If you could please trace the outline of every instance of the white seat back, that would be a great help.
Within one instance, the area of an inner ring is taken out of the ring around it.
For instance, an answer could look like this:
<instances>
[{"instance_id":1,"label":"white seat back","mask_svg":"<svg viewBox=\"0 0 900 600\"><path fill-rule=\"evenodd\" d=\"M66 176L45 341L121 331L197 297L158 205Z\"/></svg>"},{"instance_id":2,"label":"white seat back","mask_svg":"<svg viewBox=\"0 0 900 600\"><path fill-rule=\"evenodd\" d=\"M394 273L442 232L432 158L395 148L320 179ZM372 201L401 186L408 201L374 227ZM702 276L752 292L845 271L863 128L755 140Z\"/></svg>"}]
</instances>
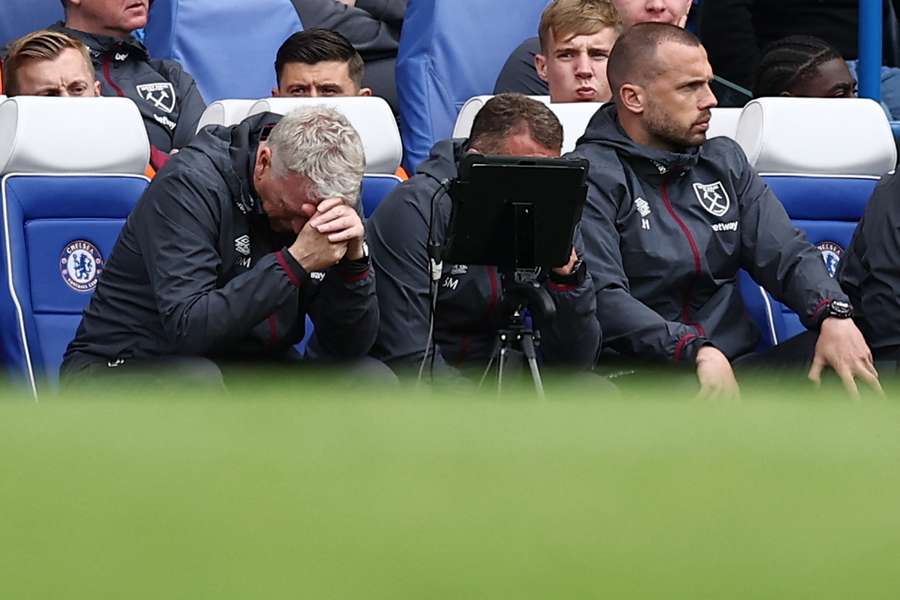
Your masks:
<instances>
[{"instance_id":1,"label":"white seat back","mask_svg":"<svg viewBox=\"0 0 900 600\"><path fill-rule=\"evenodd\" d=\"M602 105L601 103L551 103L549 96L529 96L547 105L559 119L563 129L563 153L573 151L578 140L583 134L591 118ZM483 95L474 97L467 101L459 113L453 132L453 138L465 138L469 136L476 114L493 95ZM724 136L734 138L738 119L740 115L740 109L724 109L714 108L712 112L708 137Z\"/></svg>"},{"instance_id":2,"label":"white seat back","mask_svg":"<svg viewBox=\"0 0 900 600\"><path fill-rule=\"evenodd\" d=\"M297 109L313 106L326 106L336 109L346 117L359 134L364 148L366 159L366 173L394 174L399 166L402 156L402 145L397 124L389 105L381 97L348 97L288 98L268 98L257 101L250 109L247 116L251 116L264 112L286 114Z\"/></svg>"},{"instance_id":3,"label":"white seat back","mask_svg":"<svg viewBox=\"0 0 900 600\"><path fill-rule=\"evenodd\" d=\"M197 132L206 126L211 125L231 126L241 122L247 117L250 109L258 101L251 99L226 99L216 101L208 105L201 117L197 127Z\"/></svg>"},{"instance_id":4,"label":"white seat back","mask_svg":"<svg viewBox=\"0 0 900 600\"><path fill-rule=\"evenodd\" d=\"M890 125L879 103L866 99L774 98L753 99L743 110L738 125L736 138L757 171L765 175L803 175L878 178L894 169L897 161L897 152Z\"/></svg>"},{"instance_id":5,"label":"white seat back","mask_svg":"<svg viewBox=\"0 0 900 600\"><path fill-rule=\"evenodd\" d=\"M713 108L711 111L711 117L707 134L707 139L718 137L726 137L732 139L736 139L737 128L742 110L741 108Z\"/></svg>"},{"instance_id":6,"label":"white seat back","mask_svg":"<svg viewBox=\"0 0 900 600\"><path fill-rule=\"evenodd\" d=\"M14 173L89 173L144 174L149 161L150 147L143 121L135 104L127 98L71 98L19 96L8 99L0 105L0 174Z\"/></svg>"}]
</instances>

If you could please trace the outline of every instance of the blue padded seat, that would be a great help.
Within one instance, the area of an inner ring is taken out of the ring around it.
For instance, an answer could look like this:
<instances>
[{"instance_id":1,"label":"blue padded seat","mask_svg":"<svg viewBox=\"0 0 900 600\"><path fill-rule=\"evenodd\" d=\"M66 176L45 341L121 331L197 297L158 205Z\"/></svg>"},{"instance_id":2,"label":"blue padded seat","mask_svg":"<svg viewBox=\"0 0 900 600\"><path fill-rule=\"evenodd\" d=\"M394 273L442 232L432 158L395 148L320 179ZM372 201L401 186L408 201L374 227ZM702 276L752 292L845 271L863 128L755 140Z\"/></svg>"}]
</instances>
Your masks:
<instances>
[{"instance_id":1,"label":"blue padded seat","mask_svg":"<svg viewBox=\"0 0 900 600\"><path fill-rule=\"evenodd\" d=\"M0 49L16 39L26 34L46 27L64 18L62 3L58 0L3 0L0 10Z\"/></svg>"},{"instance_id":2,"label":"blue padded seat","mask_svg":"<svg viewBox=\"0 0 900 600\"><path fill-rule=\"evenodd\" d=\"M45 379L53 388L57 385L59 367L66 347L73 336L96 283L95 277L81 290L74 289L64 280L62 260L70 258L67 249L73 242L85 241L94 246L102 258L99 269L109 256L128 215L147 186L147 179L141 176L101 176L6 175L2 181L3 255L3 280L16 311L1 312L0 334L6 365L17 375L25 378L34 389Z\"/></svg>"},{"instance_id":3,"label":"blue padded seat","mask_svg":"<svg viewBox=\"0 0 900 600\"><path fill-rule=\"evenodd\" d=\"M75 331L121 228L148 183L143 174L149 159L149 143L142 119L134 103L126 98L74 98L14 97L0 105L0 265L0 355L8 372L34 395L56 387L62 356Z\"/></svg>"},{"instance_id":4,"label":"blue padded seat","mask_svg":"<svg viewBox=\"0 0 900 600\"><path fill-rule=\"evenodd\" d=\"M512 51L524 40L536 35L541 14L548 0L452 0L409 0L401 36L396 68L404 154L404 168L411 174L428 153L435 142L450 137L459 109L470 97L492 93L499 72Z\"/></svg>"},{"instance_id":5,"label":"blue padded seat","mask_svg":"<svg viewBox=\"0 0 900 600\"><path fill-rule=\"evenodd\" d=\"M783 205L792 222L822 253L827 270L833 277L843 251L847 248L868 201L880 177L895 167L897 156L890 125L879 105L868 100L775 98L756 99L745 107L740 119L736 136L754 166ZM763 331L762 348L782 342L806 330L795 313L772 297L746 275L741 275L741 287L746 306Z\"/></svg>"},{"instance_id":6,"label":"blue padded seat","mask_svg":"<svg viewBox=\"0 0 900 600\"><path fill-rule=\"evenodd\" d=\"M144 41L152 57L175 59L194 77L204 99L209 102L225 98L258 98L269 96L276 82L274 68L275 57L279 47L292 33L302 30L302 25L291 0L153 0Z\"/></svg>"},{"instance_id":7,"label":"blue padded seat","mask_svg":"<svg viewBox=\"0 0 900 600\"><path fill-rule=\"evenodd\" d=\"M389 195L397 185L401 184L401 179L394 175L365 174L363 178L361 199L363 207L363 213L365 218L369 218L383 199Z\"/></svg>"}]
</instances>

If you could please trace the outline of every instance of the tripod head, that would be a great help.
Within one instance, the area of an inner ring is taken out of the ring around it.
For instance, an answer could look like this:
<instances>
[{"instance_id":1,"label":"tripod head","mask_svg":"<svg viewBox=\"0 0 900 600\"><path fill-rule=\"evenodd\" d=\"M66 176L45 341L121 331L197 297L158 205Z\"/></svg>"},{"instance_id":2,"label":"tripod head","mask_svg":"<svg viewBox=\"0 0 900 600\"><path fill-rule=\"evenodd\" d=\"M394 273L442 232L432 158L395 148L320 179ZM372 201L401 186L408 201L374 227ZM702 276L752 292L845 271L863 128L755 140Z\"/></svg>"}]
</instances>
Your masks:
<instances>
[{"instance_id":1,"label":"tripod head","mask_svg":"<svg viewBox=\"0 0 900 600\"><path fill-rule=\"evenodd\" d=\"M546 323L554 319L556 314L556 307L550 295L538 280L540 269L518 269L501 272L502 299L499 309L499 314L504 321L511 323L522 317L522 313L527 309L534 319L539 323Z\"/></svg>"}]
</instances>

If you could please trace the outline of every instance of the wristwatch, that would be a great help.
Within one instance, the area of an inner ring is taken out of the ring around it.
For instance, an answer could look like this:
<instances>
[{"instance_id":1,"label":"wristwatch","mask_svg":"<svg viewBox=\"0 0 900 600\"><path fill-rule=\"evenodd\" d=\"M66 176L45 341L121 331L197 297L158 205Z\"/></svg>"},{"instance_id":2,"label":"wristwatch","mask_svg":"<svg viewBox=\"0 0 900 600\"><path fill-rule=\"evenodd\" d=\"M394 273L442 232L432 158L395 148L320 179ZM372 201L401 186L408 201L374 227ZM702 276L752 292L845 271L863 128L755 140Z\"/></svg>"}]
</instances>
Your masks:
<instances>
[{"instance_id":1,"label":"wristwatch","mask_svg":"<svg viewBox=\"0 0 900 600\"><path fill-rule=\"evenodd\" d=\"M550 271L550 279L555 283L565 285L580 285L586 277L586 265L581 258L578 258L571 271L568 275L561 275L554 271Z\"/></svg>"},{"instance_id":2,"label":"wristwatch","mask_svg":"<svg viewBox=\"0 0 900 600\"><path fill-rule=\"evenodd\" d=\"M339 262L347 264L368 264L370 255L369 254L369 250L367 242L363 239L362 246L362 257L355 259L350 259L345 255Z\"/></svg>"},{"instance_id":3,"label":"wristwatch","mask_svg":"<svg viewBox=\"0 0 900 600\"><path fill-rule=\"evenodd\" d=\"M852 305L848 302L840 300L831 300L826 307L820 320L820 324L827 318L847 319L852 318L854 313Z\"/></svg>"}]
</instances>

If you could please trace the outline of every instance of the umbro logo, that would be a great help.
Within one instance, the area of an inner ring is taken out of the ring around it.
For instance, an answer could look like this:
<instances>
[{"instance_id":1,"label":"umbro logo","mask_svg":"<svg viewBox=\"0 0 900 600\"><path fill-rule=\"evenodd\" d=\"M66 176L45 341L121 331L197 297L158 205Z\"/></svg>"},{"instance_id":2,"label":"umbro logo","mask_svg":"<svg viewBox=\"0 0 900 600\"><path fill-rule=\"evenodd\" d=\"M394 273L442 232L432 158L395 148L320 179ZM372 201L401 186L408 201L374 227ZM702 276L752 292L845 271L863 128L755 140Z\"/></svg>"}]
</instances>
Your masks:
<instances>
[{"instance_id":1,"label":"umbro logo","mask_svg":"<svg viewBox=\"0 0 900 600\"><path fill-rule=\"evenodd\" d=\"M251 252L250 249L250 239L248 235L242 235L234 240L235 247L235 251L240 254L244 256L249 256Z\"/></svg>"}]
</instances>

